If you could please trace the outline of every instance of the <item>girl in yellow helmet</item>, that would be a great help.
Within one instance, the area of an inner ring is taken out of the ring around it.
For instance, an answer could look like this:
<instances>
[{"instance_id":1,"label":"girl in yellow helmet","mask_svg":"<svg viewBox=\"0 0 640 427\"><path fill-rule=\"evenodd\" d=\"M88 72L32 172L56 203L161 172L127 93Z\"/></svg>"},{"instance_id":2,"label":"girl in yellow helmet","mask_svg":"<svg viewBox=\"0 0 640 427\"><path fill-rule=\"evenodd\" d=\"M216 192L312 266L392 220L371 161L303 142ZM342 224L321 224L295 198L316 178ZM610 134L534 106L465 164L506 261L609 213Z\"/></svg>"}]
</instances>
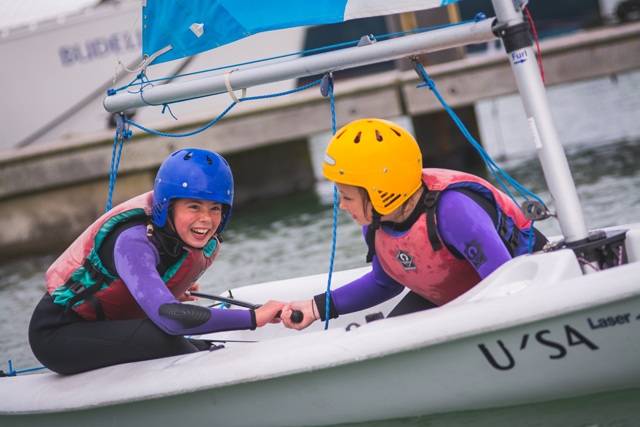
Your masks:
<instances>
[{"instance_id":1,"label":"girl in yellow helmet","mask_svg":"<svg viewBox=\"0 0 640 427\"><path fill-rule=\"evenodd\" d=\"M449 302L471 288L509 259L528 251L531 223L524 218L518 205L488 182L474 175L445 169L423 169L421 152L415 139L403 128L389 121L377 119L364 119L350 123L338 131L327 148L323 165L324 177L335 182L341 197L340 208L347 211L363 230L369 249L366 260L372 263L372 270L362 277L331 292L329 318L371 307L396 296L406 287L412 290L392 312L390 316L436 307ZM325 320L326 294L322 293L310 300L293 302L284 307L282 317L287 328L302 329L318 319ZM534 251L542 248L547 239L534 228ZM302 310L305 319L299 323L290 322L291 310Z\"/></svg>"}]
</instances>

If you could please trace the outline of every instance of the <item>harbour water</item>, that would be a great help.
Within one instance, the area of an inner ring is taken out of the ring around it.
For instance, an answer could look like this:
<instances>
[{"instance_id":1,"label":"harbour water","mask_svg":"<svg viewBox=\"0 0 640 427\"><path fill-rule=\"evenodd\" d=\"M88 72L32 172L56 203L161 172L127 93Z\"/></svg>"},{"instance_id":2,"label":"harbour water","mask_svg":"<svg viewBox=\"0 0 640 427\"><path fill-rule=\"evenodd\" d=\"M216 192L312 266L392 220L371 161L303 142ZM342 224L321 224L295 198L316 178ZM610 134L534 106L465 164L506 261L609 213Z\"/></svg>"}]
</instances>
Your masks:
<instances>
[{"instance_id":1,"label":"harbour water","mask_svg":"<svg viewBox=\"0 0 640 427\"><path fill-rule=\"evenodd\" d=\"M219 257L200 280L203 292L217 293L240 286L328 272L331 257L333 224L333 185L325 181L317 184L315 190L237 215L230 221ZM588 114L567 115L562 118L570 123L557 123L564 141L569 141L566 150L588 227L592 229L622 225L640 221L640 73L628 74L616 101L607 105L608 121L622 118L616 123L605 124L619 131L602 134ZM640 425L640 389L584 398L489 411L475 411L453 414L405 419L366 425L381 426L465 426L476 425L561 426L625 426ZM31 312L45 291L45 271L58 254L22 259L0 265L0 369L7 371L9 367L7 361L11 358L15 371L41 366L31 353L28 343L27 332ZM553 208L535 152L527 149L501 152L497 145L492 154L504 158L499 164L514 178L541 198ZM361 230L344 212L339 212L334 270L341 270L365 266L366 249ZM609 85L616 84L609 79L583 82L590 97L604 99L609 95ZM548 236L560 235L560 229L556 219L535 223ZM586 89L567 85L568 90L575 92L573 100L557 95L563 102L582 102ZM520 142L517 129L510 134L509 123L502 123L502 141ZM510 102L507 98L497 101L506 105ZM496 181L487 171L485 178ZM494 131L485 129L483 137ZM381 384L381 393L388 392Z\"/></svg>"}]
</instances>

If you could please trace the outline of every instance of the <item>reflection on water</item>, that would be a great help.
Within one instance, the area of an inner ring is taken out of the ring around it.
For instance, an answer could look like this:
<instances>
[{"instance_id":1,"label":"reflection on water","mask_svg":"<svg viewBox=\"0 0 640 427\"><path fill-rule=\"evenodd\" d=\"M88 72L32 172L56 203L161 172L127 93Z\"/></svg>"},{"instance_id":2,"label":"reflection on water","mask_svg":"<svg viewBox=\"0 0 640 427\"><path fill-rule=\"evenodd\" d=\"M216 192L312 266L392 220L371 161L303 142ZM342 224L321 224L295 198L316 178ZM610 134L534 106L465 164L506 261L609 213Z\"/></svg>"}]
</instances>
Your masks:
<instances>
[{"instance_id":1,"label":"reflection on water","mask_svg":"<svg viewBox=\"0 0 640 427\"><path fill-rule=\"evenodd\" d=\"M13 360L13 370L19 370L37 367L41 366L34 357L28 344L27 332L29 319L34 307L44 294L46 287L44 278L46 270L55 259L55 255L35 258L19 260L0 266L0 370L7 371L9 367L7 361Z\"/></svg>"},{"instance_id":2,"label":"reflection on water","mask_svg":"<svg viewBox=\"0 0 640 427\"><path fill-rule=\"evenodd\" d=\"M220 253L213 265L200 280L202 291L216 293L238 286L328 272L331 253L333 222L333 184L324 181L312 192L293 197L273 206L261 208L235 217L230 221ZM591 229L640 221L640 141L623 141L618 143L571 148L568 152L570 166L575 177L587 224ZM49 256L14 261L0 267L0 369L8 370L7 360L12 359L14 369L19 370L41 366L30 351L27 340L27 327L32 310L45 291L44 273L56 256ZM581 411L576 409L566 420L585 419L584 424L561 422L557 424L546 422L545 413L538 404L517 409L509 408L493 412L477 411L409 419L367 425L422 426L452 426L481 425L475 421L484 418L497 420L494 425L540 426L545 425L580 425L618 426L634 425L621 418L594 421L589 418L576 418ZM361 229L344 211L338 214L338 231L334 270L341 270L365 266L366 248ZM505 162L502 166L512 177L537 194L548 204L551 200L537 159L529 157ZM623 405L621 413L640 419L637 409L629 409L626 401L640 398L640 392L636 390L630 394L616 394L603 398L607 408L616 408L618 404ZM574 405L589 413L590 408L597 407L594 402L577 400L567 403L552 403L559 409ZM547 235L561 234L557 221L552 219L536 224ZM486 178L495 181L487 172Z\"/></svg>"}]
</instances>

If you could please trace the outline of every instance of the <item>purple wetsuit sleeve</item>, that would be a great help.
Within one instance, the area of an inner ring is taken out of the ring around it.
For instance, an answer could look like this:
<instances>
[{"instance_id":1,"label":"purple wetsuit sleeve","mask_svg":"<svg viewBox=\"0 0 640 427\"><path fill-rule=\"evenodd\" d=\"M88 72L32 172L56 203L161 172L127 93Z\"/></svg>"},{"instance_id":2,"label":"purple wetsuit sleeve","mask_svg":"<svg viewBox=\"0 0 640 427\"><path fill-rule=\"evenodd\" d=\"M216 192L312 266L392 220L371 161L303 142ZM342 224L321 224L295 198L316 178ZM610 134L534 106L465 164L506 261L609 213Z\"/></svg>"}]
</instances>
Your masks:
<instances>
[{"instance_id":1,"label":"purple wetsuit sleeve","mask_svg":"<svg viewBox=\"0 0 640 427\"><path fill-rule=\"evenodd\" d=\"M160 307L164 304L182 304L171 293L162 280L156 268L160 261L158 252L154 245L150 243L146 236L146 228L143 224L128 229L119 236L115 244L114 257L116 270L119 276L124 282L136 301L155 324L170 335L183 335L198 334L237 329L249 329L253 327L251 312L247 310L228 310L200 307L196 310L207 310L211 312L207 320L200 324L192 327L185 327L182 323L159 314ZM208 317L199 313L201 320Z\"/></svg>"},{"instance_id":2,"label":"purple wetsuit sleeve","mask_svg":"<svg viewBox=\"0 0 640 427\"><path fill-rule=\"evenodd\" d=\"M437 209L437 231L444 242L455 247L473 266L482 278L486 277L501 265L512 258L497 232L493 223L488 213L469 197L457 191L446 191L441 194Z\"/></svg>"},{"instance_id":3,"label":"purple wetsuit sleeve","mask_svg":"<svg viewBox=\"0 0 640 427\"><path fill-rule=\"evenodd\" d=\"M331 292L331 297L337 310L338 314L345 314L365 309L374 306L390 299L401 293L404 288L404 286L392 278L385 272L380 263L377 256L373 256L372 270L363 276ZM363 228L366 236L366 227Z\"/></svg>"},{"instance_id":4,"label":"purple wetsuit sleeve","mask_svg":"<svg viewBox=\"0 0 640 427\"><path fill-rule=\"evenodd\" d=\"M401 293L404 288L404 286L393 279L385 273L376 256L374 256L372 270L363 276L331 292L331 297L337 310L340 315L362 310L377 305L394 297Z\"/></svg>"}]
</instances>

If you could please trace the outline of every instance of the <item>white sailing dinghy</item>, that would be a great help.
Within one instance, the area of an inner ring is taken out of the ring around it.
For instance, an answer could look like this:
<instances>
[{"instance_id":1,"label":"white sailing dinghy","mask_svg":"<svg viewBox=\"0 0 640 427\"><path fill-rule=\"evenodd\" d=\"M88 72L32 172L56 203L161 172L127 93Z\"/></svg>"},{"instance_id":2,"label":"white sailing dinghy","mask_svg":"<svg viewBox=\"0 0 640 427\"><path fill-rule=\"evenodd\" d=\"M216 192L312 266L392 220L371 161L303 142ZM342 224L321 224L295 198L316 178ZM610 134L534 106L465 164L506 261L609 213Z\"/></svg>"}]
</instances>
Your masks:
<instances>
[{"instance_id":1,"label":"white sailing dinghy","mask_svg":"<svg viewBox=\"0 0 640 427\"><path fill-rule=\"evenodd\" d=\"M496 18L329 53L234 72L230 77L222 75L152 88L145 92L144 102L160 104L225 90L226 84L238 89L276 79L302 77L494 38L492 27L505 41L564 237L554 250L521 256L505 264L467 293L439 308L367 323L363 312L338 317L325 332L319 322L302 332L287 330L278 325L269 325L257 331L241 331L213 334L206 338L225 341L225 349L108 367L76 375L36 374L0 380L0 424L13 426L124 425L198 425L253 426L326 425L508 406L640 387L640 285L640 224L592 233L587 230L564 154L558 138L535 61L533 52L525 34L521 10L510 0L493 0ZM273 299L288 301L308 298L325 290L328 275L319 275L233 289L234 298L260 303ZM108 111L118 111L142 106L139 93L110 96L104 102ZM334 273L332 287L340 286L364 274L366 268ZM402 295L374 309L387 315Z\"/></svg>"}]
</instances>

